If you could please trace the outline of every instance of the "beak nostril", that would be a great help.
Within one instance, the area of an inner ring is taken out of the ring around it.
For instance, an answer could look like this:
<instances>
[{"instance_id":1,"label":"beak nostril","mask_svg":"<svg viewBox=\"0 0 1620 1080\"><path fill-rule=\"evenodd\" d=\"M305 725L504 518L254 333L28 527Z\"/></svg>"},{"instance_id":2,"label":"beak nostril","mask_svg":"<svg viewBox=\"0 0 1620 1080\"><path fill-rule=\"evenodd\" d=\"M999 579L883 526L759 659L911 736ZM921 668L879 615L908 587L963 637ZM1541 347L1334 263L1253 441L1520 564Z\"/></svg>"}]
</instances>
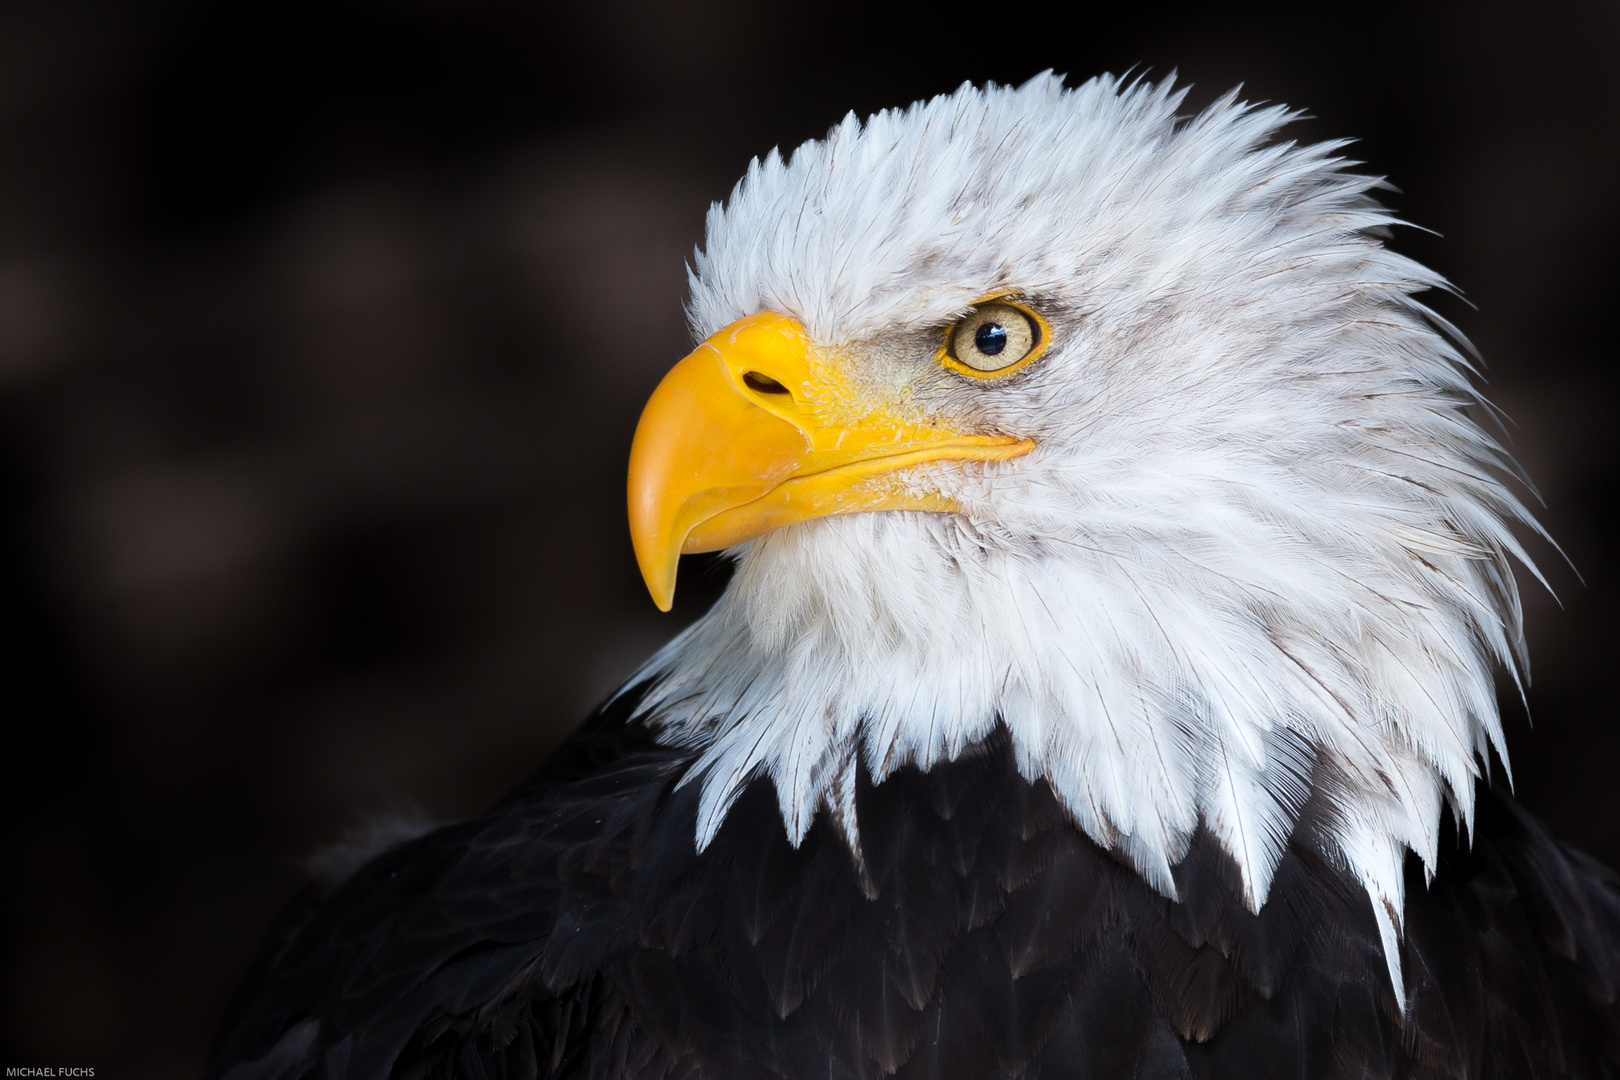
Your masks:
<instances>
[{"instance_id":1,"label":"beak nostril","mask_svg":"<svg viewBox=\"0 0 1620 1080\"><path fill-rule=\"evenodd\" d=\"M748 371L743 374L743 381L748 388L758 393L767 394L789 394L788 389L778 381L756 371Z\"/></svg>"}]
</instances>

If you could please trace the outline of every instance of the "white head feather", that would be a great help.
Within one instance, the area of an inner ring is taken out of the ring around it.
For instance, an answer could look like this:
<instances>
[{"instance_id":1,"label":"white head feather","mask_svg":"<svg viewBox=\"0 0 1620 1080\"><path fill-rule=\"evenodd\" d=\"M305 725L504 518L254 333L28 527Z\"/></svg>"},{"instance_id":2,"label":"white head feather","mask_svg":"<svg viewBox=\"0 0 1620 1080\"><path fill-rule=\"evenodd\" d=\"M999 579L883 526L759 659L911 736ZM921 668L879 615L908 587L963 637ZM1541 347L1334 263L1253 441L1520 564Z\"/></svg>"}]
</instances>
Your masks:
<instances>
[{"instance_id":1,"label":"white head feather","mask_svg":"<svg viewBox=\"0 0 1620 1080\"><path fill-rule=\"evenodd\" d=\"M699 846L710 841L743 783L771 776L790 836L798 842L823 804L841 813L857 756L877 781L902 765L946 761L1005 722L1024 775L1047 780L1089 836L1125 857L1162 893L1176 895L1170 872L1201 821L1238 862L1250 907L1258 911L1302 805L1314 790L1332 809L1331 843L1371 896L1397 994L1404 853L1414 850L1433 871L1443 801L1470 823L1475 781L1492 748L1506 761L1491 672L1523 664L1519 604L1509 556L1529 564L1509 526L1535 523L1503 482L1514 466L1470 416L1481 405L1453 330L1412 297L1444 282L1382 243L1395 218L1368 195L1381 181L1347 171L1339 142L1304 146L1272 141L1294 114L1225 98L1188 120L1171 85L1098 78L1070 91L1048 73L1018 88L973 88L836 127L826 139L753 163L726 205L713 207L691 282L690 319L699 338L761 309L795 316L877 393L897 393L960 426L1035 438L1037 450L1010 462L926 466L912 482L955 497L964 514L862 513L797 524L736 548L737 570L721 601L637 676L656 680L639 708L667 740L701 748ZM944 326L996 289L1017 290L1052 323L1052 344L1039 363L1002 382L978 382L943 371L933 356Z\"/></svg>"}]
</instances>

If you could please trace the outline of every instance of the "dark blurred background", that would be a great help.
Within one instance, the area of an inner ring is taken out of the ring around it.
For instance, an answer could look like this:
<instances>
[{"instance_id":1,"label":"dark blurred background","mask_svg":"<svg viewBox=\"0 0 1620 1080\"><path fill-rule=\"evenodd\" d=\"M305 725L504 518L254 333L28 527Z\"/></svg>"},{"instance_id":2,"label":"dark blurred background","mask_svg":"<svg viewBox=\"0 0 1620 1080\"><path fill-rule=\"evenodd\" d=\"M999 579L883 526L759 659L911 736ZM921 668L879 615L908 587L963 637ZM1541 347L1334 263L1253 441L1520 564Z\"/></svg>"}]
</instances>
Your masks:
<instances>
[{"instance_id":1,"label":"dark blurred background","mask_svg":"<svg viewBox=\"0 0 1620 1080\"><path fill-rule=\"evenodd\" d=\"M1356 152L1401 188L1394 201L1413 223L1396 242L1454 279L1469 301L1437 300L1484 351L1492 396L1516 420L1515 447L1546 498L1545 520L1585 583L1545 544L1532 545L1562 602L1527 588L1535 728L1507 701L1520 797L1588 851L1620 864L1616 658L1615 290L1620 284L1620 4L1232 5L909 5L874 0L763 7L738 3L256 2L101 4L46 0L0 5L0 624L5 702L3 1064L94 1066L98 1077L192 1076L201 1068L212 1027L274 909L299 884L302 860L380 810L446 819L480 810L540 759L605 691L713 598L723 571L684 572L676 615L656 614L637 576L623 523L622 476L637 410L663 370L686 351L682 275L709 202L724 196L751 156L822 134L838 118L949 90L965 79L1018 81L1050 65L1079 79L1106 70L1180 71L1200 104L1240 81L1250 96L1308 108L1300 137L1361 136Z\"/></svg>"}]
</instances>

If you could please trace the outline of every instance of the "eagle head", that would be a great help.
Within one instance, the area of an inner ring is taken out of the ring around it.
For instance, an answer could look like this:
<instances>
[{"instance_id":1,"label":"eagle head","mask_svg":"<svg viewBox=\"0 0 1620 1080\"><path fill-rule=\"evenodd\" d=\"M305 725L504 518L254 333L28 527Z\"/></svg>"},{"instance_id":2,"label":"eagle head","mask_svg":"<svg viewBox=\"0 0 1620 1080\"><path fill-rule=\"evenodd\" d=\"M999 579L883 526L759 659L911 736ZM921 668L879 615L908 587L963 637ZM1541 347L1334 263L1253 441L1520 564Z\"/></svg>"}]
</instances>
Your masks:
<instances>
[{"instance_id":1,"label":"eagle head","mask_svg":"<svg viewBox=\"0 0 1620 1080\"><path fill-rule=\"evenodd\" d=\"M671 371L647 405L631 451L630 516L637 555L656 602L668 608L681 552L727 549L738 566L721 600L631 680L648 687L637 708L662 739L702 751L688 781L702 785L697 844L709 843L742 784L769 775L791 840L801 840L820 808L850 809L854 777L951 760L1004 724L1024 776L1048 783L1081 829L1174 898L1172 868L1204 827L1236 861L1249 907L1260 909L1279 857L1309 806L1321 837L1368 888L1394 971L1406 851L1433 866L1443 805L1470 822L1475 782L1493 749L1505 759L1492 671L1522 667L1520 612L1511 560L1529 565L1511 528L1535 523L1506 485L1515 467L1485 429L1460 335L1415 298L1444 281L1384 243L1396 218L1372 197L1381 180L1352 171L1339 142L1299 145L1276 138L1293 113L1224 97L1194 117L1178 115L1184 90L1105 76L1071 89L1047 73L1020 87L973 88L836 126L825 139L753 163L726 203L712 208L691 275L690 322L702 344Z\"/></svg>"}]
</instances>

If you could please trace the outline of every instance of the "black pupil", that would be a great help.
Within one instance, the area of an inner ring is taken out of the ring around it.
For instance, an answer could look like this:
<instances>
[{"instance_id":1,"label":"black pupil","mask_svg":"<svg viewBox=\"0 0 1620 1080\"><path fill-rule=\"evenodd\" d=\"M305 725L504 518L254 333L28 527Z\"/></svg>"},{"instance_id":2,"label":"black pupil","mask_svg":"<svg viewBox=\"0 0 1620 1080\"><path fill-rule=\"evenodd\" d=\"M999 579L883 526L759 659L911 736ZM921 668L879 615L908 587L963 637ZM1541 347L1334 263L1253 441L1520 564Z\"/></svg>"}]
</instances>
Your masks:
<instances>
[{"instance_id":1,"label":"black pupil","mask_svg":"<svg viewBox=\"0 0 1620 1080\"><path fill-rule=\"evenodd\" d=\"M974 340L976 348L982 353L989 356L994 356L1003 351L1007 343L1007 332L1000 324L988 322L979 326L976 330Z\"/></svg>"}]
</instances>

